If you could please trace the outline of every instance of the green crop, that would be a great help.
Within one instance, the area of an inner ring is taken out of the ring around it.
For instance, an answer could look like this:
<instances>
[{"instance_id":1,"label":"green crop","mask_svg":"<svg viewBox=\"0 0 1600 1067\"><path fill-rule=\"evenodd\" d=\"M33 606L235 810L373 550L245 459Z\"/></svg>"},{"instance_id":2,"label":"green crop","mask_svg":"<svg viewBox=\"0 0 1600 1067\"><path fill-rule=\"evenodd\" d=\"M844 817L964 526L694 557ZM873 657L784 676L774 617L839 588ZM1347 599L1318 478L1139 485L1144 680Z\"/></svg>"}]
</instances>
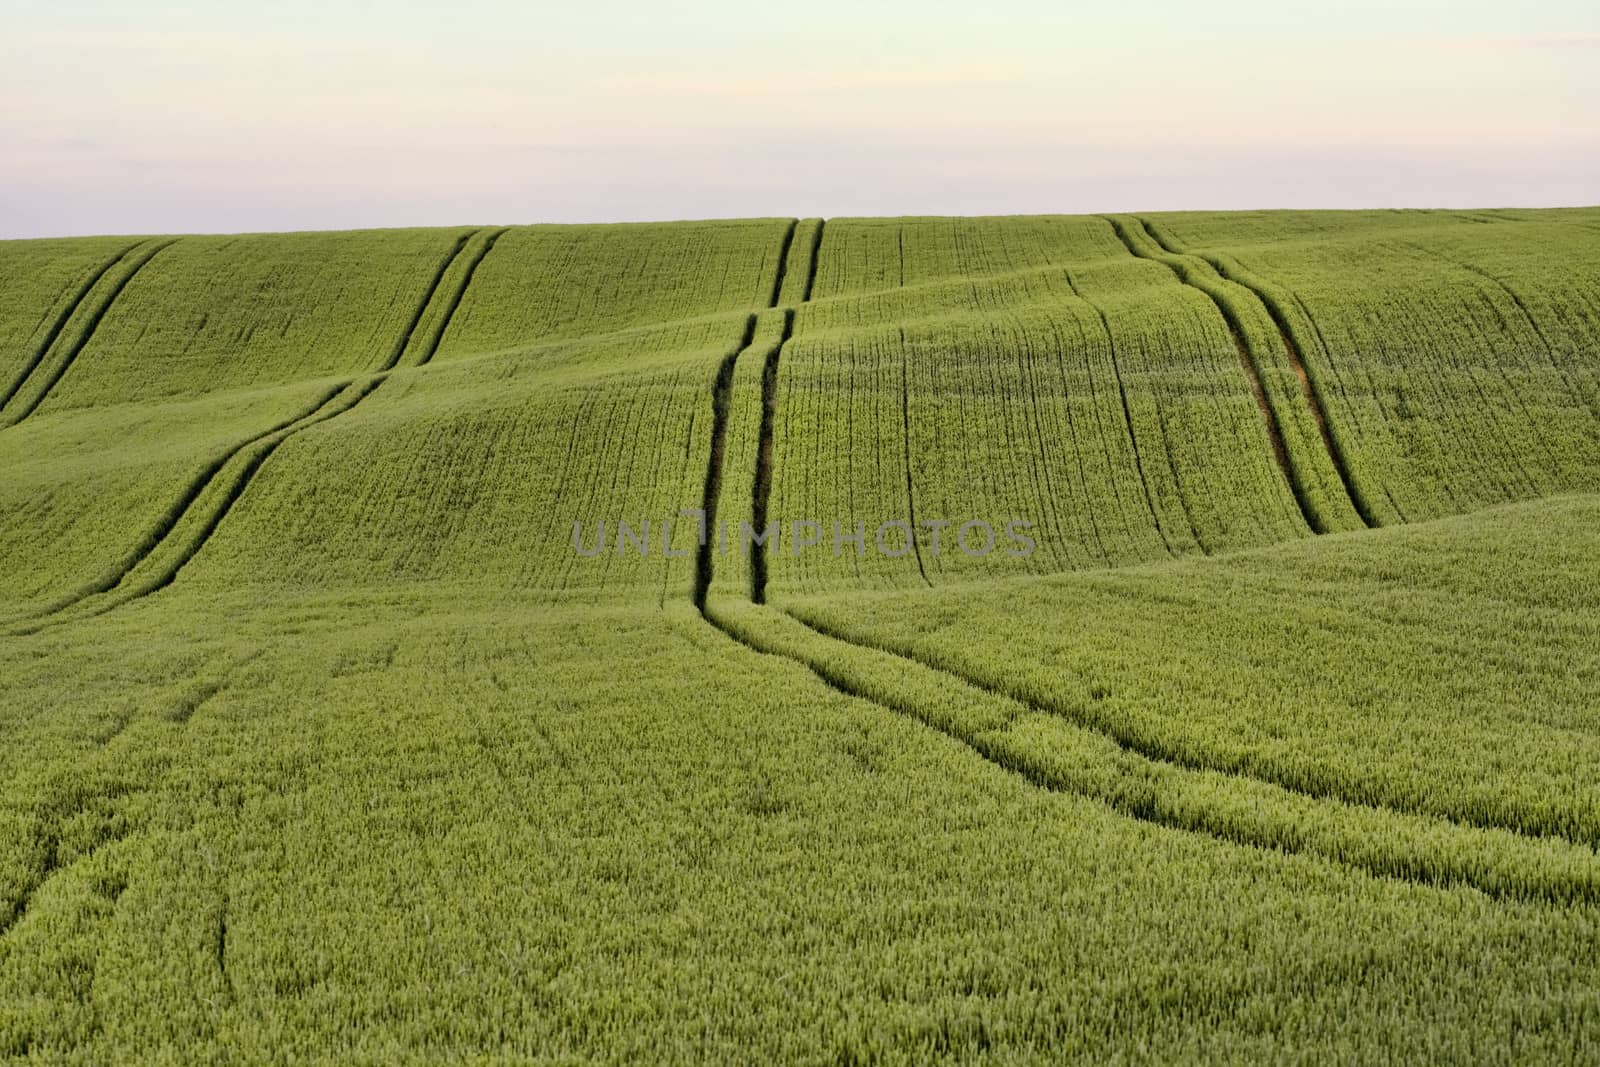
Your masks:
<instances>
[{"instance_id":1,"label":"green crop","mask_svg":"<svg viewBox=\"0 0 1600 1067\"><path fill-rule=\"evenodd\" d=\"M963 219L812 219L0 243L0 1060L47 1063L164 1062L1591 1062L1600 1056L1600 583L1600 228L1588 211L1171 214ZM963 551L968 522L993 524L994 551Z\"/></svg>"}]
</instances>

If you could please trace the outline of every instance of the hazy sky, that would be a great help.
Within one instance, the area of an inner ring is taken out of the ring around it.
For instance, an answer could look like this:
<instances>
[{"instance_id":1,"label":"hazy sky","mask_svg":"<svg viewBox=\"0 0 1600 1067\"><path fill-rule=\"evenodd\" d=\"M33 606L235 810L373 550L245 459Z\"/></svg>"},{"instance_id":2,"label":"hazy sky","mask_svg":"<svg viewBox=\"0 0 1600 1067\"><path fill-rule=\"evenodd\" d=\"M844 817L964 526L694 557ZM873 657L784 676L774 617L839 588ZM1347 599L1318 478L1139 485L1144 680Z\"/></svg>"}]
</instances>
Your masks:
<instances>
[{"instance_id":1,"label":"hazy sky","mask_svg":"<svg viewBox=\"0 0 1600 1067\"><path fill-rule=\"evenodd\" d=\"M280 0L267 4L142 0L0 1L0 236L778 215L1064 212L1183 208L1555 205L1600 201L1600 5L1576 0L1386 0L1188 2L1021 0L805 0L801 2L510 0Z\"/></svg>"}]
</instances>

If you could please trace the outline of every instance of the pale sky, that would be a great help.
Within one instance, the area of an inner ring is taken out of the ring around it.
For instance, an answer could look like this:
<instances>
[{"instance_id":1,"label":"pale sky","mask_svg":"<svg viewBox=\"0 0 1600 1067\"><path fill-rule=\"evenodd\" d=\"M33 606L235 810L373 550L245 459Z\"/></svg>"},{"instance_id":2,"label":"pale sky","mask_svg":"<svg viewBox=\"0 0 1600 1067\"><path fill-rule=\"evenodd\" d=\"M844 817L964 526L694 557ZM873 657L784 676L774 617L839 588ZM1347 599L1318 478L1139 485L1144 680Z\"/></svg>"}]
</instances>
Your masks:
<instances>
[{"instance_id":1,"label":"pale sky","mask_svg":"<svg viewBox=\"0 0 1600 1067\"><path fill-rule=\"evenodd\" d=\"M1600 204L1600 5L1574 0L1338 0L1328 2L1112 0L1074 6L1061 0L806 0L794 3L650 0L386 0L276 0L272 4L146 0L0 1L0 237L753 216L952 214L1279 207L1524 206Z\"/></svg>"}]
</instances>

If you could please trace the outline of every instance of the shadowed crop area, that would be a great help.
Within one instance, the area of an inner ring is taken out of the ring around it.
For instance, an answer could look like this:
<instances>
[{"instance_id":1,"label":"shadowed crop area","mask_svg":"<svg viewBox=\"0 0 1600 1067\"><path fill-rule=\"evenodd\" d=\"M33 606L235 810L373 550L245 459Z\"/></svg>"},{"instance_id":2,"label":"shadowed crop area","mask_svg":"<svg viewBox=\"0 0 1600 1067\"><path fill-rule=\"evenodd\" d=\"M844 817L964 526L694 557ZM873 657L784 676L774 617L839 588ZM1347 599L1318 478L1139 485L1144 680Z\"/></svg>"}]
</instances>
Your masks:
<instances>
[{"instance_id":1,"label":"shadowed crop area","mask_svg":"<svg viewBox=\"0 0 1600 1067\"><path fill-rule=\"evenodd\" d=\"M1600 1052L1600 239L1591 210L800 219L0 242L0 1060L24 1062L959 1062L990 1061L1594 1062Z\"/></svg>"}]
</instances>

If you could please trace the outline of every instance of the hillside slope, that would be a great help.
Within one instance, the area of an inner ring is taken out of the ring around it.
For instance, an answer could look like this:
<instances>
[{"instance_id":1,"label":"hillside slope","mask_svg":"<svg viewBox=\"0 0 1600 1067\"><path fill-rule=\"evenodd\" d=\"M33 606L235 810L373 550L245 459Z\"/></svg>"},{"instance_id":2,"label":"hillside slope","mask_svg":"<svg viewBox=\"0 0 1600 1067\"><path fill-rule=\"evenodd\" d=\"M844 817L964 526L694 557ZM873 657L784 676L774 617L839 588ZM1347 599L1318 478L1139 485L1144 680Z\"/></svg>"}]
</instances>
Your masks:
<instances>
[{"instance_id":1,"label":"hillside slope","mask_svg":"<svg viewBox=\"0 0 1600 1067\"><path fill-rule=\"evenodd\" d=\"M1051 1059L1592 1060L1600 1047L1596 906L1600 904L1600 584L1600 234L1589 211L1178 214L976 219L818 219L0 243L0 1010L0 1059L383 1062L580 1059L894 1061Z\"/></svg>"}]
</instances>

